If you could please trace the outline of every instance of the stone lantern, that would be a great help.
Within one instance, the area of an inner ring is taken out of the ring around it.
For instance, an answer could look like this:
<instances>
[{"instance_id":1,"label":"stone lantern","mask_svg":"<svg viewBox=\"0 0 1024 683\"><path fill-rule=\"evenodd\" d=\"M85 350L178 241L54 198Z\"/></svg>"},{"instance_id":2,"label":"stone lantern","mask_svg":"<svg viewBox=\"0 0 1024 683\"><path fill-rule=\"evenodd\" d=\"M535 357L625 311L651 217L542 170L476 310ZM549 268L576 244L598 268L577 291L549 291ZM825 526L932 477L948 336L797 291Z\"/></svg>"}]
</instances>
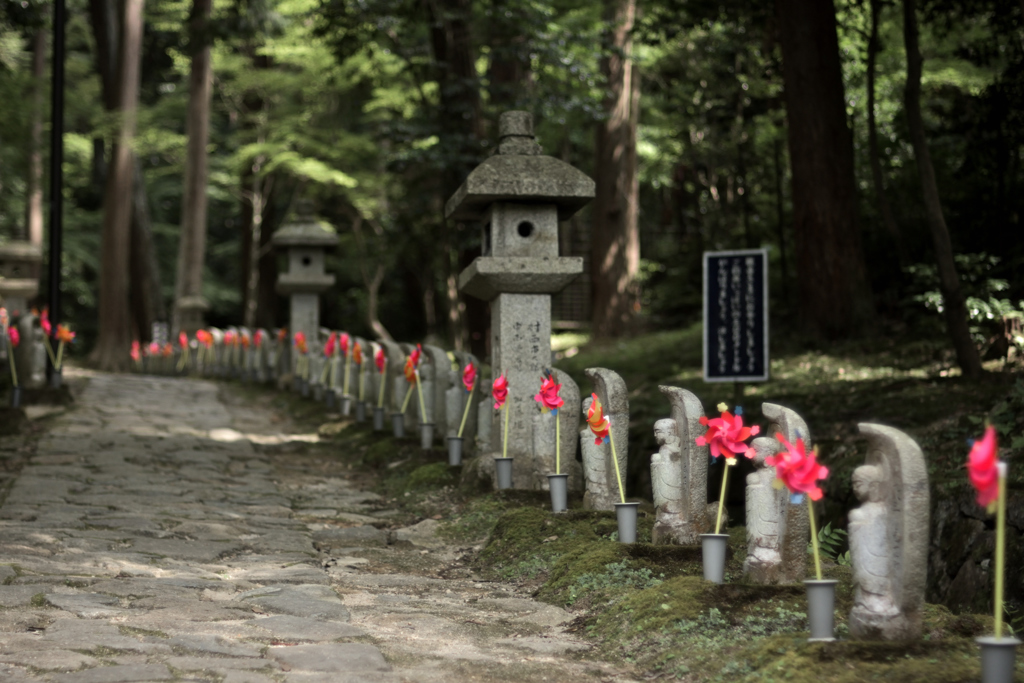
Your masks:
<instances>
[{"instance_id":1,"label":"stone lantern","mask_svg":"<svg viewBox=\"0 0 1024 683\"><path fill-rule=\"evenodd\" d=\"M0 305L6 307L12 315L28 312L28 302L38 294L42 257L42 248L27 241L19 240L0 245Z\"/></svg>"},{"instance_id":2,"label":"stone lantern","mask_svg":"<svg viewBox=\"0 0 1024 683\"><path fill-rule=\"evenodd\" d=\"M590 177L559 159L544 155L534 136L532 115L528 112L512 111L500 115L498 151L474 169L445 205L448 220L482 223L483 253L460 274L459 288L467 294L491 303L491 365L494 376L504 372L509 381L509 455L519 463L533 462L533 418L539 410L532 397L539 389L542 371L551 366L551 298L583 272L583 258L559 256L558 223L570 218L595 196L595 183ZM491 429L493 451L501 451L502 429Z\"/></svg>"},{"instance_id":3,"label":"stone lantern","mask_svg":"<svg viewBox=\"0 0 1024 683\"><path fill-rule=\"evenodd\" d=\"M325 273L325 252L339 243L334 227L313 217L310 204L304 201L297 204L294 218L276 231L272 238L272 243L276 249L287 250L288 258L288 271L279 274L276 286L276 293L290 297L290 315L288 329L290 337L299 331L303 331L312 349L319 338L320 325L319 318L319 295L335 284L335 276Z\"/></svg>"}]
</instances>

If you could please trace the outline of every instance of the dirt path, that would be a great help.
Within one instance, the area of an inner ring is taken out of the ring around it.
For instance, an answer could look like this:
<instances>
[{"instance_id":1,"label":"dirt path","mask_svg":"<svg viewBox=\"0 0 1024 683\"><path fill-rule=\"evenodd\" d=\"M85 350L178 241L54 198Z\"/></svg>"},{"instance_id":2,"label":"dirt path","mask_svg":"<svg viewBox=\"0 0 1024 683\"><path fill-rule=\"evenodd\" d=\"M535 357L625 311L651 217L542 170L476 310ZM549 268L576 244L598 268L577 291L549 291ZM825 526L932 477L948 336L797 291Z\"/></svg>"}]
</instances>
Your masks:
<instances>
[{"instance_id":1,"label":"dirt path","mask_svg":"<svg viewBox=\"0 0 1024 683\"><path fill-rule=\"evenodd\" d=\"M94 375L72 411L57 417L11 488L0 511L0 680L66 683L136 683L145 681L282 682L633 681L629 673L591 658L589 645L563 631L570 614L521 594L509 585L480 581L462 562L471 549L446 544L435 533L438 522L428 519L412 527L389 529L401 515L373 492L340 454L328 453L267 408L223 392L211 382L150 377Z\"/></svg>"}]
</instances>

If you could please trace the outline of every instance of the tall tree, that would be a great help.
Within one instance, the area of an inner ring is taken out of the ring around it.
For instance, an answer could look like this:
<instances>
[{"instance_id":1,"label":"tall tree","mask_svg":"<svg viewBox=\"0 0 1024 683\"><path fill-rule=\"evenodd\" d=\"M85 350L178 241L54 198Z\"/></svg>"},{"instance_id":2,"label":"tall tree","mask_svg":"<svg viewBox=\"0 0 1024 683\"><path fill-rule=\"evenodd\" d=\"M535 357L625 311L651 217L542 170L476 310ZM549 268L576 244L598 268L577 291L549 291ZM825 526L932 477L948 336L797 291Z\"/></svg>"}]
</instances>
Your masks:
<instances>
[{"instance_id":1,"label":"tall tree","mask_svg":"<svg viewBox=\"0 0 1024 683\"><path fill-rule=\"evenodd\" d=\"M777 0L776 5L782 54L790 156L795 247L802 308L805 318L818 332L832 338L860 331L872 318L873 307L862 250L854 173L852 137L847 121L833 0Z\"/></svg>"},{"instance_id":2,"label":"tall tree","mask_svg":"<svg viewBox=\"0 0 1024 683\"><path fill-rule=\"evenodd\" d=\"M138 339L150 340L153 322L167 320L152 230L146 188L140 162L134 150L130 150L132 185L125 190L131 197L129 280L132 292L130 298L131 330ZM115 0L90 0L90 17L96 44L96 67L100 76L102 104L107 111L119 115L122 84L119 75L123 26L123 11ZM104 142L101 137L93 140L93 182L100 187L105 198L108 168L104 160Z\"/></svg>"},{"instance_id":3,"label":"tall tree","mask_svg":"<svg viewBox=\"0 0 1024 683\"><path fill-rule=\"evenodd\" d=\"M966 377L979 377L983 371L979 354L970 335L967 309L953 255L952 245L942 208L930 152L925 135L921 109L921 80L923 60L919 45L915 0L904 0L904 37L907 60L907 75L905 95L905 106L908 126L918 170L927 219L936 259L947 329L954 346L959 366Z\"/></svg>"},{"instance_id":4,"label":"tall tree","mask_svg":"<svg viewBox=\"0 0 1024 683\"><path fill-rule=\"evenodd\" d=\"M172 329L176 332L182 328L191 333L203 326L202 313L207 305L202 296L202 285L207 229L207 148L209 133L212 80L211 53L208 34L208 26L213 0L193 0L189 26L189 49L191 60L191 70L189 80L189 100L186 126L187 146L181 217L181 225Z\"/></svg>"},{"instance_id":5,"label":"tall tree","mask_svg":"<svg viewBox=\"0 0 1024 683\"><path fill-rule=\"evenodd\" d=\"M131 147L136 130L136 119L140 82L144 0L124 0L118 55L116 110L120 117L117 141L112 151L110 169L104 191L100 279L98 303L99 332L94 357L100 368L106 370L122 370L129 366L128 349L131 341L129 306L129 248L131 235L132 193L134 170Z\"/></svg>"},{"instance_id":6,"label":"tall tree","mask_svg":"<svg viewBox=\"0 0 1024 683\"><path fill-rule=\"evenodd\" d=\"M26 230L29 242L41 247L43 242L43 149L42 144L44 115L43 104L46 76L45 71L47 42L46 38L47 30L45 25L37 28L33 34L32 77L31 105L34 113L30 124L29 141L26 212Z\"/></svg>"},{"instance_id":7,"label":"tall tree","mask_svg":"<svg viewBox=\"0 0 1024 683\"><path fill-rule=\"evenodd\" d=\"M596 337L615 337L627 332L634 318L638 297L636 278L639 270L639 180L637 172L636 143L640 93L638 69L632 59L633 45L632 33L637 11L636 0L605 0L604 17L607 27L603 42L602 72L605 79L604 118L597 126L595 165L596 196L593 207L591 247L592 251L591 265L593 332Z\"/></svg>"}]
</instances>

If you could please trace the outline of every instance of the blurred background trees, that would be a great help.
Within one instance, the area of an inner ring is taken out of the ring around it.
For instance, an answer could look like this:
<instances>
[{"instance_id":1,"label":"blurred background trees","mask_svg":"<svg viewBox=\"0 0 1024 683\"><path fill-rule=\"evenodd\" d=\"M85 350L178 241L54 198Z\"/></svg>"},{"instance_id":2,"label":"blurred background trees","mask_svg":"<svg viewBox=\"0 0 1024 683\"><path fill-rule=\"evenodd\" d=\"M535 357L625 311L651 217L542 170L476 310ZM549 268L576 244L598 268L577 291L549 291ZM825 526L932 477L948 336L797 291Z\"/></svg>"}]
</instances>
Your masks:
<instances>
[{"instance_id":1,"label":"blurred background trees","mask_svg":"<svg viewBox=\"0 0 1024 683\"><path fill-rule=\"evenodd\" d=\"M200 288L210 324L280 325L285 317L273 289L278 263L268 241L300 196L338 228L342 243L328 265L339 284L324 303L324 324L404 339L431 338L486 354L487 306L458 296L457 275L480 251L480 226L445 223L442 207L450 193L495 144L497 115L510 107L531 110L544 151L574 164L599 181L600 198L561 229L562 252L586 257L589 275L555 300L554 318L565 327L590 327L600 337L687 324L700 317L701 253L708 249L770 247L773 315L817 339L883 332L948 337L962 368L975 368L963 341L984 353L1001 353L1008 342L1001 331L1023 300L1024 5L1015 0L900 0L836 0L835 5L807 0L646 0L429 0L147 0L142 14L136 135L125 156L117 144L127 124L121 66L127 2L69 0L64 281L66 316L91 346L107 316L126 335L147 340L152 320L169 320L176 293ZM40 128L48 125L44 105L49 4L41 0L3 2L0 28L0 239L38 238L42 201L39 179L48 158ZM101 236L116 223L124 252L102 261ZM118 277L116 313L99 305L100 281ZM205 224L206 248L181 247L182 234ZM201 107L201 71L203 53L209 51L209 106ZM188 143L205 120L209 140ZM186 189L205 173L205 193ZM190 290L178 273L190 271Z\"/></svg>"}]
</instances>

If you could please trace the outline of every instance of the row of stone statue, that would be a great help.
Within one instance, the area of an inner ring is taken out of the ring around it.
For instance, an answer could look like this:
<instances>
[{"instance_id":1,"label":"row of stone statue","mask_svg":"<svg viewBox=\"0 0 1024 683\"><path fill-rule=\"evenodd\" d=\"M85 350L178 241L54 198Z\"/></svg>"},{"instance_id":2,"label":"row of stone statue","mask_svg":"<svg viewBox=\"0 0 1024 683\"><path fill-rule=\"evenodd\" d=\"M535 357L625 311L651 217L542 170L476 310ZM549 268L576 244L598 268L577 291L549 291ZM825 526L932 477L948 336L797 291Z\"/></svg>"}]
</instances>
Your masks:
<instances>
[{"instance_id":1,"label":"row of stone statue","mask_svg":"<svg viewBox=\"0 0 1024 683\"><path fill-rule=\"evenodd\" d=\"M296 349L281 336L260 331L258 335L243 329L210 330L214 345L203 357L192 351L189 364L206 374L235 376L265 382L292 377L296 387L318 399L333 394L402 414L409 432L424 423L444 427L433 431L439 442L463 429L465 453L481 456L466 461L466 476L483 478L496 487L494 458L502 454L501 414L491 406L489 381L481 378L471 395L461 384L459 369L478 361L470 354L423 344L420 371L423 404L403 373L406 358L417 346L352 338L363 349L361 366L337 354L328 359L322 352L326 331L310 345L305 365L297 363ZM927 472L921 450L910 437L891 427L864 423L859 427L870 443L866 463L854 471L852 484L861 506L850 511L848 530L856 593L850 626L854 636L896 639L918 637L926 576L929 512ZM765 402L761 409L770 426L752 442L754 471L747 476L745 497L747 550L743 566L745 581L764 584L794 583L806 577L810 531L807 505L793 504L787 490L774 486L775 472L764 460L782 449L778 435L793 443L800 437L809 449L813 438L804 420L791 409ZM670 416L653 424L659 451L650 457L655 514L652 538L655 544L700 545L700 535L713 530L717 502L708 502L709 450L695 441L704 432L702 404L694 394L680 387L661 386L670 406ZM582 419L592 398L581 400L580 389L565 372L553 370L565 404L556 414L537 411L530 429L517 429L509 433L507 453L514 458L513 487L524 489L547 489L547 475L555 471L555 437L560 433L563 470L569 477L569 490L582 491L584 508L610 511L620 499L610 445L597 443ZM627 385L616 372L601 367L585 370L610 422L620 471L627 471L630 416ZM179 349L165 357L151 355L140 363L147 372L174 372L182 367ZM509 401L532 401L537 387L509 387ZM386 359L382 373L373 360L375 349L382 348ZM464 426L462 419L467 399L472 402ZM574 460L578 438L583 462Z\"/></svg>"}]
</instances>

